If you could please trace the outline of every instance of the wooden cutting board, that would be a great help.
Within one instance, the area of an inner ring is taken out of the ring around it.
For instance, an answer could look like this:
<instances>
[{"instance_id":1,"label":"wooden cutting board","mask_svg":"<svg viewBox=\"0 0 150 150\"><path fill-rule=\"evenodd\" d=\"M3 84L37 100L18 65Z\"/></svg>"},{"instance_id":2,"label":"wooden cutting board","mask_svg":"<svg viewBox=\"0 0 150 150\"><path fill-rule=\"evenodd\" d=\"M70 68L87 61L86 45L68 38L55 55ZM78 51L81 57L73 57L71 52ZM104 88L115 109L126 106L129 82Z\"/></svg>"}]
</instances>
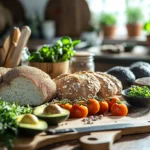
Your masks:
<instances>
[{"instance_id":1,"label":"wooden cutting board","mask_svg":"<svg viewBox=\"0 0 150 150\"><path fill-rule=\"evenodd\" d=\"M93 124L85 124L82 120L84 119L70 119L64 122L59 124L59 126L51 127L53 129L62 129L78 127L86 127L106 125L114 124L127 123L137 124L144 121L149 121L150 116L149 109L141 108L137 108L129 107L129 112L128 116L124 117L120 117L112 116L109 113L101 119L100 119L96 121L95 120ZM15 148L16 150L20 149L24 150L28 149L29 150L40 148L49 144L51 144L64 141L77 139L81 138L82 139L81 137L87 135L84 133L80 134L78 133L74 133L72 136L72 133L63 134L59 135L47 135L44 133L42 133L32 138L18 138L15 143ZM150 132L150 126L149 126L145 128L140 129L142 128L133 128L125 130L112 132L102 132L96 133L96 137L100 137L107 134L107 135L106 140L104 137L103 140L104 144L106 142L112 143L112 141L114 141L120 138L121 136L122 135L138 133L143 133ZM84 142L83 147L89 146L88 143ZM89 136L91 136L95 135L95 133L93 133ZM108 144L104 145L108 148ZM102 144L100 143L103 147L104 146L103 143ZM110 137L109 140L107 137Z\"/></svg>"}]
</instances>

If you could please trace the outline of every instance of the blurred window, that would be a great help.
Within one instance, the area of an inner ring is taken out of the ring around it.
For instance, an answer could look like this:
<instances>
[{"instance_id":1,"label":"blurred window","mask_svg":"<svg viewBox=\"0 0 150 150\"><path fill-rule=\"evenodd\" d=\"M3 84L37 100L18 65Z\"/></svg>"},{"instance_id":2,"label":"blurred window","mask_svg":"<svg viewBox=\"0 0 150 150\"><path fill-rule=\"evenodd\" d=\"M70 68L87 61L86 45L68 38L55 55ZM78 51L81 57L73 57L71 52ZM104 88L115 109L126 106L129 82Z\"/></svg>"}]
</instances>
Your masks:
<instances>
[{"instance_id":1,"label":"blurred window","mask_svg":"<svg viewBox=\"0 0 150 150\"><path fill-rule=\"evenodd\" d=\"M124 30L126 22L126 8L131 7L138 7L142 9L144 16L143 21L142 19L143 24L144 22L150 20L150 0L87 0L88 3L91 11L92 13L92 21L96 24L98 24L98 21L100 17L101 13L106 12L110 13L114 13L117 17L118 33L123 35L126 34L126 30Z\"/></svg>"}]
</instances>

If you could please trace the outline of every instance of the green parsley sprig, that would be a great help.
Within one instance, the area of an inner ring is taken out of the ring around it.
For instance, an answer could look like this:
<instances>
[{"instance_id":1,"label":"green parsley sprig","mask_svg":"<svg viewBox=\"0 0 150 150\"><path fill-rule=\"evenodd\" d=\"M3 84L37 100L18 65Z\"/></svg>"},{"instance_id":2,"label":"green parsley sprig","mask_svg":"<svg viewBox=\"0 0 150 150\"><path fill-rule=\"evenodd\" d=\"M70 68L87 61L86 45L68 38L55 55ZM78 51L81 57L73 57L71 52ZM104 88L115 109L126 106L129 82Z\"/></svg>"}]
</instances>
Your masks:
<instances>
[{"instance_id":1,"label":"green parsley sprig","mask_svg":"<svg viewBox=\"0 0 150 150\"><path fill-rule=\"evenodd\" d=\"M13 141L18 133L18 126L17 119L16 119L18 115L30 113L32 113L32 108L29 106L20 106L16 103L12 103L12 104L8 102L1 100L0 101L0 139L1 143L2 143L8 147L8 149L12 149L13 145Z\"/></svg>"}]
</instances>

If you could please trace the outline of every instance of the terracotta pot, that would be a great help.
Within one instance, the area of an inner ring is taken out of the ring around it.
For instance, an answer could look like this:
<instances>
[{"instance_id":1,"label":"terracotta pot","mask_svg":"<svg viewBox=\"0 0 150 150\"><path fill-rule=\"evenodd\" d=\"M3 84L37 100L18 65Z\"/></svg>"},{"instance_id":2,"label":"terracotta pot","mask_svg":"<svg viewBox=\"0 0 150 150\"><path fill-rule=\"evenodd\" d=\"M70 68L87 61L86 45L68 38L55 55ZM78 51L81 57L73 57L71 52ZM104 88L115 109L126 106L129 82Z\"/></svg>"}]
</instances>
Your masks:
<instances>
[{"instance_id":1,"label":"terracotta pot","mask_svg":"<svg viewBox=\"0 0 150 150\"><path fill-rule=\"evenodd\" d=\"M133 37L140 36L142 29L142 25L140 24L127 24L126 26L128 34L128 36Z\"/></svg>"},{"instance_id":2,"label":"terracotta pot","mask_svg":"<svg viewBox=\"0 0 150 150\"><path fill-rule=\"evenodd\" d=\"M150 46L150 35L147 35L147 44L149 48Z\"/></svg>"},{"instance_id":3,"label":"terracotta pot","mask_svg":"<svg viewBox=\"0 0 150 150\"><path fill-rule=\"evenodd\" d=\"M108 37L111 38L115 36L116 32L116 26L103 26L102 28L104 36L104 37Z\"/></svg>"},{"instance_id":4,"label":"terracotta pot","mask_svg":"<svg viewBox=\"0 0 150 150\"><path fill-rule=\"evenodd\" d=\"M66 62L51 63L37 62L29 62L29 65L40 69L50 75L51 78L54 78L62 74L68 73L69 69L69 61L64 61Z\"/></svg>"}]
</instances>

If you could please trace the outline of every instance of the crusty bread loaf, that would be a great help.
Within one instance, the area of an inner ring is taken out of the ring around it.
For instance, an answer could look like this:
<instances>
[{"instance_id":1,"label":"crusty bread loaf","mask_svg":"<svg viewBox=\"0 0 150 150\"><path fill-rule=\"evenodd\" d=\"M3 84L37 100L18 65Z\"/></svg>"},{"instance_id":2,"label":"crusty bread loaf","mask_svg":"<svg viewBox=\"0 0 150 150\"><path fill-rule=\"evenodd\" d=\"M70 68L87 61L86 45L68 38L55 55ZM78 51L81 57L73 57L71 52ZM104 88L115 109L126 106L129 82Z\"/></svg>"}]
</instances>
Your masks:
<instances>
[{"instance_id":1,"label":"crusty bread loaf","mask_svg":"<svg viewBox=\"0 0 150 150\"><path fill-rule=\"evenodd\" d=\"M100 88L100 83L96 77L94 75L87 72L82 73L66 74L61 75L54 79L55 82L57 87L57 95L59 99L66 98L70 100L74 100L80 98L78 97L82 97L86 98L90 95L91 95L95 96L98 92Z\"/></svg>"},{"instance_id":2,"label":"crusty bread loaf","mask_svg":"<svg viewBox=\"0 0 150 150\"><path fill-rule=\"evenodd\" d=\"M117 88L117 92L113 94L121 94L121 92L123 88L121 81L119 80L115 77L109 74L108 74L101 72L96 72L96 74L98 74L108 78L114 83L116 87L114 88Z\"/></svg>"},{"instance_id":3,"label":"crusty bread loaf","mask_svg":"<svg viewBox=\"0 0 150 150\"><path fill-rule=\"evenodd\" d=\"M108 78L99 74L98 74L94 72L88 72L92 74L99 80L101 87L98 93L96 94L99 96L103 98L109 97L115 95L117 92L117 88L114 82L113 82Z\"/></svg>"},{"instance_id":4,"label":"crusty bread loaf","mask_svg":"<svg viewBox=\"0 0 150 150\"><path fill-rule=\"evenodd\" d=\"M0 89L0 96L3 100L11 102L16 101L21 105L25 105L28 104L34 106L36 106L46 102L52 99L56 94L56 85L53 80L49 77L49 75L39 69L33 67L25 66L20 66L22 67L18 67L14 68L6 73L3 77L3 81L1 82Z\"/></svg>"},{"instance_id":5,"label":"crusty bread loaf","mask_svg":"<svg viewBox=\"0 0 150 150\"><path fill-rule=\"evenodd\" d=\"M0 84L2 81L2 79L5 74L12 69L10 68L0 67Z\"/></svg>"}]
</instances>

